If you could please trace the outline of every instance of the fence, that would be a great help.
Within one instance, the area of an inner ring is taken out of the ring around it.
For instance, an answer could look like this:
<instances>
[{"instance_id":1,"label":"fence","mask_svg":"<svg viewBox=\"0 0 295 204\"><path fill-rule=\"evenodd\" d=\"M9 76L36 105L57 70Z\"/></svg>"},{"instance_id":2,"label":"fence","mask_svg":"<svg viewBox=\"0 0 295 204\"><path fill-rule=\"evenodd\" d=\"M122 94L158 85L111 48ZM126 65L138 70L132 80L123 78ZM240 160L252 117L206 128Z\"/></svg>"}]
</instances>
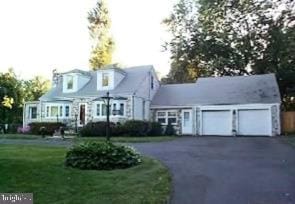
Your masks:
<instances>
[{"instance_id":1,"label":"fence","mask_svg":"<svg viewBox=\"0 0 295 204\"><path fill-rule=\"evenodd\" d=\"M283 112L282 115L282 132L285 133L295 133L295 111L290 111L288 112Z\"/></svg>"}]
</instances>

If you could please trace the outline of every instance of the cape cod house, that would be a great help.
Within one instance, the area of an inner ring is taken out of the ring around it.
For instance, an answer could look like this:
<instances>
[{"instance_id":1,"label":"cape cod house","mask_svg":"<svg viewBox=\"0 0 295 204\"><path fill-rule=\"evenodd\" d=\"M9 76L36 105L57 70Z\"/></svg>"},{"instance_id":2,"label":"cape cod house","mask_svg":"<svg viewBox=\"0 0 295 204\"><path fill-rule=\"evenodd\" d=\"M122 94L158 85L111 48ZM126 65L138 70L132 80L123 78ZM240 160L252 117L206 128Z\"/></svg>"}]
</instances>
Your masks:
<instances>
[{"instance_id":1,"label":"cape cod house","mask_svg":"<svg viewBox=\"0 0 295 204\"><path fill-rule=\"evenodd\" d=\"M106 103L101 99L108 91L113 98L111 102L111 113L110 120L114 122L123 122L127 120L154 120L159 122L165 127L169 122L174 126L178 133L184 135L218 135L222 136L239 135L251 136L256 135L274 136L280 134L280 109L281 99L275 76L272 74L249 76L205 78L199 78L196 83L165 85L161 85L152 66L140 66L122 69L114 67L87 72L76 69L65 73L54 73L52 85L52 89L42 96L39 101L25 103L23 116L24 126L32 122L63 122L70 126L82 126L91 121L97 121L106 120Z\"/></svg>"}]
</instances>

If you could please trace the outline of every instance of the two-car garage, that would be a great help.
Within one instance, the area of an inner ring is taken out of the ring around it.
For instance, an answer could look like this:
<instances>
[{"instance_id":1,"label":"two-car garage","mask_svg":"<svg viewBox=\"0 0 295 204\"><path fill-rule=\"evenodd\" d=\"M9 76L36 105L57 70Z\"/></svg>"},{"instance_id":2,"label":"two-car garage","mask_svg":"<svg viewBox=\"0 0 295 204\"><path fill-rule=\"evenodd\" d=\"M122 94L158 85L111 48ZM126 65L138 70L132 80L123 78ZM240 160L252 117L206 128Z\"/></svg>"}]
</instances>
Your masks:
<instances>
[{"instance_id":1,"label":"two-car garage","mask_svg":"<svg viewBox=\"0 0 295 204\"><path fill-rule=\"evenodd\" d=\"M227 109L210 107L211 108L202 108L200 116L200 135L212 135L229 136L233 135L254 136L272 136L272 131L271 108L267 107L256 108L252 107L245 108L233 107Z\"/></svg>"}]
</instances>

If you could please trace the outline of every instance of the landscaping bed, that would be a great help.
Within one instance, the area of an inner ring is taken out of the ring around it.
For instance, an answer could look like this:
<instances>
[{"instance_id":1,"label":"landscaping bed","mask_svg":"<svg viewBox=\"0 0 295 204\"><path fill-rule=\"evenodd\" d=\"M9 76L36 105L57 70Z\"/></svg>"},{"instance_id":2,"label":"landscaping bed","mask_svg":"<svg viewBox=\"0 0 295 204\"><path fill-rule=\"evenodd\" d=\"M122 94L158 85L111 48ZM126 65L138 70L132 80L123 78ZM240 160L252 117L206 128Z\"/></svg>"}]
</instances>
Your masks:
<instances>
[{"instance_id":1,"label":"landscaping bed","mask_svg":"<svg viewBox=\"0 0 295 204\"><path fill-rule=\"evenodd\" d=\"M107 203L165 203L168 199L170 191L170 177L166 168L159 161L144 157L142 164L126 169L114 170L110 171L82 170L65 167L64 160L66 152L66 148L12 145L0 145L0 192L32 192L34 195L34 203L69 203L73 204L78 203L92 204Z\"/></svg>"}]
</instances>

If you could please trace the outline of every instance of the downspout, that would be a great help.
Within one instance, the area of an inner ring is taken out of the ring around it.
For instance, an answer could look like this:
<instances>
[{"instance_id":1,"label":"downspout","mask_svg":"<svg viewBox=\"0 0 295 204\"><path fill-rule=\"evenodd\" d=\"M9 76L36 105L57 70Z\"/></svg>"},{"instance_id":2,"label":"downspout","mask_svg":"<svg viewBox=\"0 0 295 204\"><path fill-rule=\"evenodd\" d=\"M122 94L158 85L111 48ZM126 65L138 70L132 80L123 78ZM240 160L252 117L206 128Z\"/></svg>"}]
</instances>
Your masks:
<instances>
[{"instance_id":1,"label":"downspout","mask_svg":"<svg viewBox=\"0 0 295 204\"><path fill-rule=\"evenodd\" d=\"M133 93L132 98L132 120L134 120L134 97L135 93Z\"/></svg>"}]
</instances>

